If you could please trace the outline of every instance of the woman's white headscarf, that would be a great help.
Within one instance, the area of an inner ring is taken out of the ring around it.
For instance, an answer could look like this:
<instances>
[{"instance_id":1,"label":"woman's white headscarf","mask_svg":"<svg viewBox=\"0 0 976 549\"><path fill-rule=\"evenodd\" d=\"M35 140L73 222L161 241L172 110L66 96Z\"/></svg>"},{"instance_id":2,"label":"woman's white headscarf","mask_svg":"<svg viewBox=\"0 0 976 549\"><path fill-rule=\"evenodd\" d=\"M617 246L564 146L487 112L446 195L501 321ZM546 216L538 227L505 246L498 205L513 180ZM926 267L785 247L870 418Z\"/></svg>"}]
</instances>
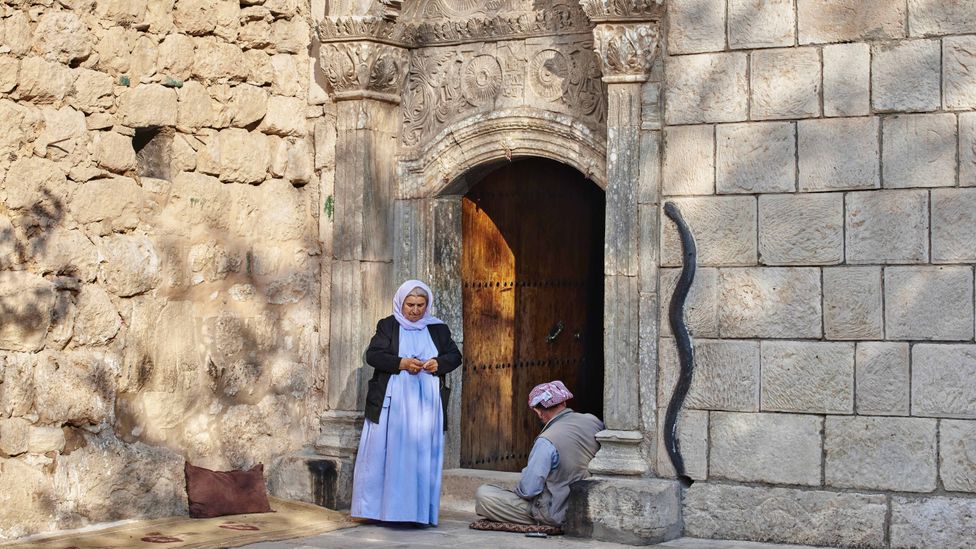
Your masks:
<instances>
[{"instance_id":1,"label":"woman's white headscarf","mask_svg":"<svg viewBox=\"0 0 976 549\"><path fill-rule=\"evenodd\" d=\"M409 330L421 330L432 324L444 324L444 322L432 315L434 298L432 292L428 286L419 280L408 280L401 285L395 294L393 300L393 315L399 323L402 328ZM405 317L402 313L403 302L411 291L418 287L422 289L427 293L427 307L423 317L416 322L412 322Z\"/></svg>"}]
</instances>

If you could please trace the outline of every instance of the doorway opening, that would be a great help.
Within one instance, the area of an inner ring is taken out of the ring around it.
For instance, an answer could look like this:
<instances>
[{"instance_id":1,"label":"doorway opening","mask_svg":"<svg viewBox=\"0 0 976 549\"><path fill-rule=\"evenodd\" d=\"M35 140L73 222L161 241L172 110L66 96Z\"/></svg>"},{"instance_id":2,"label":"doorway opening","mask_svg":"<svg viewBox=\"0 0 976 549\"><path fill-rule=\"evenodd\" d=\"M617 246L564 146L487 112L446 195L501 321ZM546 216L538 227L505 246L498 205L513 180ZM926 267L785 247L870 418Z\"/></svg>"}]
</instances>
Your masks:
<instances>
[{"instance_id":1,"label":"doorway opening","mask_svg":"<svg viewBox=\"0 0 976 549\"><path fill-rule=\"evenodd\" d=\"M598 186L572 167L547 159L533 158L514 161L486 174L462 197L462 277L464 353L460 464L464 468L517 471L525 465L533 441L542 427L527 405L528 393L535 384L560 378L575 395L568 405L577 411L591 413L602 419L604 366L603 359L604 234L605 194Z\"/></svg>"}]
</instances>

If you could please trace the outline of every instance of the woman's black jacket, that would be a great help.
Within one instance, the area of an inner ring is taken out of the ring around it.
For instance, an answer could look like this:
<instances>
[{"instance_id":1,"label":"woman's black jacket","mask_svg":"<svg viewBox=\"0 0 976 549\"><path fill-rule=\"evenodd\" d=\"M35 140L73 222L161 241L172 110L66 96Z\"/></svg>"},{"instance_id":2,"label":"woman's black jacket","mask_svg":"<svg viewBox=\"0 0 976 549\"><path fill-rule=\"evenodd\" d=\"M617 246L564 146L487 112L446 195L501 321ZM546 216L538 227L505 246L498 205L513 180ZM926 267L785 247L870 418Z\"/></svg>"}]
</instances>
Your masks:
<instances>
[{"instance_id":1,"label":"woman's black jacket","mask_svg":"<svg viewBox=\"0 0 976 549\"><path fill-rule=\"evenodd\" d=\"M378 423L390 376L399 375L399 324L393 315L380 320L377 324L376 332L372 338L365 353L366 362L374 368L374 373L368 384L365 409L365 418L374 423ZM434 357L438 363L438 369L435 375L439 377L440 381L445 431L447 424L447 403L444 376L459 367L462 361L461 353L451 336L451 332L446 324L432 324L427 327L432 340L438 351L438 356Z\"/></svg>"}]
</instances>

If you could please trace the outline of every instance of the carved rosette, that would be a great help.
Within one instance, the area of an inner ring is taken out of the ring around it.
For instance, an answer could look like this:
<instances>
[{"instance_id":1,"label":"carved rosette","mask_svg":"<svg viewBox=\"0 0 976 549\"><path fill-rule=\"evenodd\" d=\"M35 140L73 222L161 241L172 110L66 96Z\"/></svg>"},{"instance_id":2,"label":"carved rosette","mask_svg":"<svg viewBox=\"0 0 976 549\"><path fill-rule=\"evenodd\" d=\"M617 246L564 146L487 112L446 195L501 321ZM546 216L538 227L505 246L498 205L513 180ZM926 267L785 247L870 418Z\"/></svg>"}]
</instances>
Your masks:
<instances>
[{"instance_id":1,"label":"carved rosette","mask_svg":"<svg viewBox=\"0 0 976 549\"><path fill-rule=\"evenodd\" d=\"M593 30L595 52L600 60L605 82L644 81L648 79L653 62L658 52L660 37L660 26L655 22L646 22L642 23L601 23Z\"/></svg>"},{"instance_id":2,"label":"carved rosette","mask_svg":"<svg viewBox=\"0 0 976 549\"><path fill-rule=\"evenodd\" d=\"M384 43L364 40L359 41L323 43L320 52L320 64L327 78L331 94L334 100L370 98L395 103L400 103L400 94L409 65L408 52L405 48Z\"/></svg>"}]
</instances>

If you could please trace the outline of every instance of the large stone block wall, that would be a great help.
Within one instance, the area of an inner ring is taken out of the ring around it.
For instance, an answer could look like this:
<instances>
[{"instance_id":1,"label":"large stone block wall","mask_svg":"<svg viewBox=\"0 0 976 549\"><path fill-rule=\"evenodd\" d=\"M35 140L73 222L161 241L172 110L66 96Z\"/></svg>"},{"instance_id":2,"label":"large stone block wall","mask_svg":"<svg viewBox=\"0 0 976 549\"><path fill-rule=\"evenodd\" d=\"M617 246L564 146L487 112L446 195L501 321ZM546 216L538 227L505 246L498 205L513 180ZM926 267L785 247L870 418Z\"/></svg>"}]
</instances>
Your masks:
<instances>
[{"instance_id":1,"label":"large stone block wall","mask_svg":"<svg viewBox=\"0 0 976 549\"><path fill-rule=\"evenodd\" d=\"M273 472L280 457L302 448L316 437L325 379L320 337L321 263L320 211L325 213L322 235L328 235L333 156L334 112L312 75L312 4L307 0L122 0L8 0L0 8L0 324L0 539L103 520L172 514L184 510L183 459L211 468L240 468L262 462Z\"/></svg>"},{"instance_id":2,"label":"large stone block wall","mask_svg":"<svg viewBox=\"0 0 976 549\"><path fill-rule=\"evenodd\" d=\"M695 341L697 369L679 428L689 473L697 480L684 497L686 535L857 547L962 547L973 543L972 515L976 500L976 347L974 340L974 264L976 260L976 57L976 5L946 0L789 0L762 2L739 0L670 0L666 56L662 200L677 203L698 240L699 268L686 313ZM673 226L665 218L661 231L659 419L670 397L679 367L667 320L668 301L680 266L680 244ZM657 473L674 475L664 452L658 452Z\"/></svg>"}]
</instances>

